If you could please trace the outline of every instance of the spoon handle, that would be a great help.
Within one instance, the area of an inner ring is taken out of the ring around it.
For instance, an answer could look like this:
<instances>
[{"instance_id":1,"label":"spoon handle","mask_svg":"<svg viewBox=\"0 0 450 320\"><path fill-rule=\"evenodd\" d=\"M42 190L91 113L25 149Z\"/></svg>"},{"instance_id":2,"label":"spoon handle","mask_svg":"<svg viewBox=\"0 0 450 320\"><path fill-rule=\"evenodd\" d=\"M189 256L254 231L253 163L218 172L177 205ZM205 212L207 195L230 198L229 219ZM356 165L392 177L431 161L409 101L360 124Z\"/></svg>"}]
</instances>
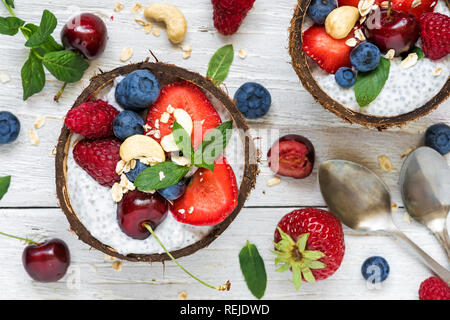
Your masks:
<instances>
[{"instance_id":1,"label":"spoon handle","mask_svg":"<svg viewBox=\"0 0 450 320\"><path fill-rule=\"evenodd\" d=\"M447 228L444 228L444 230L436 232L434 232L434 233L436 237L439 241L444 249L447 255L447 257L450 261L450 242L447 230Z\"/></svg>"},{"instance_id":2,"label":"spoon handle","mask_svg":"<svg viewBox=\"0 0 450 320\"><path fill-rule=\"evenodd\" d=\"M438 276L448 284L450 285L450 272L442 266L413 242L403 233L399 230L398 229L393 231L393 234L404 240L407 243L420 255L424 263Z\"/></svg>"}]
</instances>

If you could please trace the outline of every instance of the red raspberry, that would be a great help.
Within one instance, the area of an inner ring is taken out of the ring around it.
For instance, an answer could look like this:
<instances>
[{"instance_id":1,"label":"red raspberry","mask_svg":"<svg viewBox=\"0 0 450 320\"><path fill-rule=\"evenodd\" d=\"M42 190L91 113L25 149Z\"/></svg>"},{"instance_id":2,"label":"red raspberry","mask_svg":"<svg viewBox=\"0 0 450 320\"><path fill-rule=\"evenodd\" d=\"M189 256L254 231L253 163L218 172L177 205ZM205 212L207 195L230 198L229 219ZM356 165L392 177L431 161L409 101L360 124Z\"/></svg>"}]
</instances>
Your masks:
<instances>
[{"instance_id":1,"label":"red raspberry","mask_svg":"<svg viewBox=\"0 0 450 320\"><path fill-rule=\"evenodd\" d=\"M419 300L450 300L450 287L441 279L437 277L430 277L421 283L419 291Z\"/></svg>"},{"instance_id":2,"label":"red raspberry","mask_svg":"<svg viewBox=\"0 0 450 320\"><path fill-rule=\"evenodd\" d=\"M73 150L73 155L76 162L81 167L93 178L102 185L111 187L114 183L120 181L120 177L117 175L116 170L117 163L121 160L119 153L121 143L118 139L112 138L105 139L91 140L84 139L76 144Z\"/></svg>"},{"instance_id":3,"label":"red raspberry","mask_svg":"<svg viewBox=\"0 0 450 320\"><path fill-rule=\"evenodd\" d=\"M312 208L295 210L283 217L278 224L274 237L275 246L279 254L277 257L279 263L283 263L291 268L294 273L294 284L299 288L302 278L310 282L314 282L314 280L323 280L334 274L341 264L344 256L345 248L344 235L341 222L332 214L323 210ZM278 229L279 228L293 241L289 244L285 240L285 245L277 249L277 244L281 243L282 238ZM309 233L304 249L298 242L299 238ZM304 270L309 270L313 275L308 277L308 273ZM302 272L301 276L295 275L296 272ZM299 279L300 283L296 283L296 279ZM309 257L312 251L314 255Z\"/></svg>"},{"instance_id":4,"label":"red raspberry","mask_svg":"<svg viewBox=\"0 0 450 320\"><path fill-rule=\"evenodd\" d=\"M212 0L214 10L213 17L214 21L214 25L217 30L224 35L230 35L235 33L239 28L241 24L245 18L248 12L253 6L255 0Z\"/></svg>"},{"instance_id":5,"label":"red raspberry","mask_svg":"<svg viewBox=\"0 0 450 320\"><path fill-rule=\"evenodd\" d=\"M422 14L419 20L421 29L422 48L425 54L425 56L433 60L436 60L446 56L450 51L450 17L439 13L431 12Z\"/></svg>"},{"instance_id":6,"label":"red raspberry","mask_svg":"<svg viewBox=\"0 0 450 320\"><path fill-rule=\"evenodd\" d=\"M88 138L101 138L113 136L113 119L120 113L116 109L105 101L101 100L90 102L86 102L70 110L67 114L65 121L66 126L73 132L84 136Z\"/></svg>"}]
</instances>

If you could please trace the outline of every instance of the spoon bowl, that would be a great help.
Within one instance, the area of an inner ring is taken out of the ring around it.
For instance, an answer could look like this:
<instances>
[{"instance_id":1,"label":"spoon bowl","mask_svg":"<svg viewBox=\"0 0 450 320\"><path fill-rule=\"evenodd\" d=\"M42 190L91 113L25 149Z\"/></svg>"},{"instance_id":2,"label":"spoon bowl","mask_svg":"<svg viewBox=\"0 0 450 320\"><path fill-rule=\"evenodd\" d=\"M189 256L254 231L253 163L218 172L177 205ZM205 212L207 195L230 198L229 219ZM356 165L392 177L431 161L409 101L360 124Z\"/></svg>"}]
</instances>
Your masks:
<instances>
[{"instance_id":1,"label":"spoon bowl","mask_svg":"<svg viewBox=\"0 0 450 320\"><path fill-rule=\"evenodd\" d=\"M435 235L441 243L449 259L450 259L450 246L446 223L447 217L450 207L450 169L444 157L432 148L426 147L420 147L410 154L404 162L400 175L400 183L403 202L407 211L412 218L428 227Z\"/></svg>"},{"instance_id":2,"label":"spoon bowl","mask_svg":"<svg viewBox=\"0 0 450 320\"><path fill-rule=\"evenodd\" d=\"M323 162L320 166L318 178L321 192L331 212L337 216L346 226L358 231L384 231L403 240L415 250L429 268L447 283L450 284L450 272L443 267L413 242L403 233L396 227L392 219L391 210L392 206L390 193L387 187L377 175L368 169L356 163L343 160L331 160Z\"/></svg>"}]
</instances>

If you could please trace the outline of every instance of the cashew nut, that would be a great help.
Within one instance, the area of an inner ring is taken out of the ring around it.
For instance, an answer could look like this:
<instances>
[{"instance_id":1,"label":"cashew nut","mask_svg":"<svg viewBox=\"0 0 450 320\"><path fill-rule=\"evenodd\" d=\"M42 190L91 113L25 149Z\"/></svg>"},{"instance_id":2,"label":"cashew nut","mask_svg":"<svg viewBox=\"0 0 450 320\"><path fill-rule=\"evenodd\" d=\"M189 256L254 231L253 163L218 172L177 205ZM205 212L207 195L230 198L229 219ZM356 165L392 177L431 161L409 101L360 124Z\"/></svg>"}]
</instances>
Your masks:
<instances>
[{"instance_id":1,"label":"cashew nut","mask_svg":"<svg viewBox=\"0 0 450 320\"><path fill-rule=\"evenodd\" d=\"M167 30L167 34L170 41L175 44L181 43L184 39L187 31L187 23L185 18L182 12L176 7L170 4L166 3L153 3L146 8L144 12L145 19L152 19L158 21L162 21L166 24Z\"/></svg>"},{"instance_id":2,"label":"cashew nut","mask_svg":"<svg viewBox=\"0 0 450 320\"><path fill-rule=\"evenodd\" d=\"M325 27L326 31L329 35L335 39L342 39L348 36L350 32L355 25L359 18L359 12L356 7L348 6L343 6L335 9L328 15L325 21Z\"/></svg>"},{"instance_id":3,"label":"cashew nut","mask_svg":"<svg viewBox=\"0 0 450 320\"><path fill-rule=\"evenodd\" d=\"M147 158L151 159L156 163L165 161L165 154L161 146L155 140L150 137L143 135L135 135L128 138L121 144L120 151L120 155L121 159L127 162L133 159L140 158Z\"/></svg>"}]
</instances>

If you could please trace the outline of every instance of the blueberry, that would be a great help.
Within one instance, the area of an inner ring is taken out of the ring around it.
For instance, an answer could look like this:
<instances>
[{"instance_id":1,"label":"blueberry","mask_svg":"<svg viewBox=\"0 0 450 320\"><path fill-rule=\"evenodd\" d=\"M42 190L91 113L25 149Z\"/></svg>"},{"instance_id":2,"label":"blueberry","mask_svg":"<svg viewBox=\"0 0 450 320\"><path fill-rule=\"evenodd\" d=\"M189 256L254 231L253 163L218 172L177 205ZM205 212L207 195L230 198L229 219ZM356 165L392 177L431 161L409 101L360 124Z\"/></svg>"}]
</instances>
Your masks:
<instances>
[{"instance_id":1,"label":"blueberry","mask_svg":"<svg viewBox=\"0 0 450 320\"><path fill-rule=\"evenodd\" d=\"M173 201L181 197L185 192L187 187L186 182L185 180L181 180L181 181L174 185L169 187L157 190L158 193L166 199L172 201Z\"/></svg>"},{"instance_id":2,"label":"blueberry","mask_svg":"<svg viewBox=\"0 0 450 320\"><path fill-rule=\"evenodd\" d=\"M375 45L371 43L366 41L361 43L352 50L350 56L350 60L353 66L359 71L363 72L367 72L373 70L378 66L380 59L380 52L379 48Z\"/></svg>"},{"instance_id":3,"label":"blueberry","mask_svg":"<svg viewBox=\"0 0 450 320\"><path fill-rule=\"evenodd\" d=\"M7 111L0 111L0 144L5 144L10 143L16 140L20 131L20 123L17 117L13 114Z\"/></svg>"},{"instance_id":4,"label":"blueberry","mask_svg":"<svg viewBox=\"0 0 450 320\"><path fill-rule=\"evenodd\" d=\"M345 88L349 88L353 86L356 81L356 74L351 68L345 67L340 67L335 74L335 79L338 84L342 87Z\"/></svg>"},{"instance_id":5,"label":"blueberry","mask_svg":"<svg viewBox=\"0 0 450 320\"><path fill-rule=\"evenodd\" d=\"M426 130L425 137L425 145L434 149L440 153L440 154L444 155L450 152L450 127L444 123L439 123L431 126Z\"/></svg>"},{"instance_id":6,"label":"blueberry","mask_svg":"<svg viewBox=\"0 0 450 320\"><path fill-rule=\"evenodd\" d=\"M247 82L240 87L235 94L234 98L236 102L237 106L242 114L247 118L251 119L255 119L264 116L268 111L270 107L271 103L271 96L268 90L260 84L252 82Z\"/></svg>"},{"instance_id":7,"label":"blueberry","mask_svg":"<svg viewBox=\"0 0 450 320\"><path fill-rule=\"evenodd\" d=\"M113 127L114 135L121 140L124 140L129 137L135 135L140 134L144 134L144 129L143 127L145 123L142 117L138 114L134 112L129 110L125 110L116 116L113 122Z\"/></svg>"},{"instance_id":8,"label":"blueberry","mask_svg":"<svg viewBox=\"0 0 450 320\"><path fill-rule=\"evenodd\" d=\"M307 15L317 24L323 25L328 14L337 7L337 1L335 0L312 0L309 7L307 11Z\"/></svg>"},{"instance_id":9,"label":"blueberry","mask_svg":"<svg viewBox=\"0 0 450 320\"><path fill-rule=\"evenodd\" d=\"M372 283L376 283L383 282L388 277L390 269L388 264L386 260L382 257L378 256L373 256L367 259L366 259L361 268L362 276L363 274L364 279L368 280Z\"/></svg>"},{"instance_id":10,"label":"blueberry","mask_svg":"<svg viewBox=\"0 0 450 320\"><path fill-rule=\"evenodd\" d=\"M136 164L135 168L130 170L128 173L125 173L129 181L134 183L137 178L145 169L149 168L150 167L146 165L141 163L139 160L136 160Z\"/></svg>"},{"instance_id":11,"label":"blueberry","mask_svg":"<svg viewBox=\"0 0 450 320\"><path fill-rule=\"evenodd\" d=\"M160 84L154 75L149 70L137 70L128 75L117 85L115 93L115 99L124 109L138 111L148 108L158 97L160 93Z\"/></svg>"}]
</instances>

